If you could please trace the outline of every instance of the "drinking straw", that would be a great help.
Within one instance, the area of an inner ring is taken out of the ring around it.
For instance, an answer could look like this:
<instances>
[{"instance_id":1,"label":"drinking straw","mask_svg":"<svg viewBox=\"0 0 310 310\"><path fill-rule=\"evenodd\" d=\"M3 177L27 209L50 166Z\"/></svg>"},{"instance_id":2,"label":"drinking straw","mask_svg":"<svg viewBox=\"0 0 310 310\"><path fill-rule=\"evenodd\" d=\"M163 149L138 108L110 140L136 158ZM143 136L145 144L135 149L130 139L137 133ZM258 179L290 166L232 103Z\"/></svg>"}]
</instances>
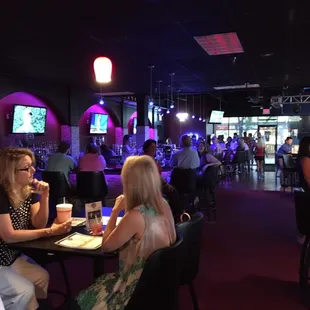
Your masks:
<instances>
[{"instance_id":1,"label":"drinking straw","mask_svg":"<svg viewBox=\"0 0 310 310\"><path fill-rule=\"evenodd\" d=\"M67 203L66 202L66 198L64 196L63 198L63 204Z\"/></svg>"}]
</instances>

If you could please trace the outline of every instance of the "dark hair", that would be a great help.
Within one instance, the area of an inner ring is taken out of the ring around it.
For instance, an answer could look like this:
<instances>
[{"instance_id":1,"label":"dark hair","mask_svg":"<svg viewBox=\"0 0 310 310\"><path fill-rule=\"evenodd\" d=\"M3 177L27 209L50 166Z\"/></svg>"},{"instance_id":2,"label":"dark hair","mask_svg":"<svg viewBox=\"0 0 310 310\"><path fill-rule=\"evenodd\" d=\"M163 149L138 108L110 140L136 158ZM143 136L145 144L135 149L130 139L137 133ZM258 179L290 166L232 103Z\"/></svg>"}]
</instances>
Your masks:
<instances>
[{"instance_id":1,"label":"dark hair","mask_svg":"<svg viewBox=\"0 0 310 310\"><path fill-rule=\"evenodd\" d=\"M143 152L147 152L147 151L152 144L155 144L156 146L156 141L152 139L149 139L145 141L142 148L143 148Z\"/></svg>"},{"instance_id":2,"label":"dark hair","mask_svg":"<svg viewBox=\"0 0 310 310\"><path fill-rule=\"evenodd\" d=\"M133 136L127 134L123 136L123 146L125 143L126 142Z\"/></svg>"},{"instance_id":3,"label":"dark hair","mask_svg":"<svg viewBox=\"0 0 310 310\"><path fill-rule=\"evenodd\" d=\"M294 138L290 137L287 137L285 141L292 140Z\"/></svg>"},{"instance_id":4,"label":"dark hair","mask_svg":"<svg viewBox=\"0 0 310 310\"><path fill-rule=\"evenodd\" d=\"M65 141L61 141L59 145L58 144L57 152L64 154L65 153L70 149L71 144L69 142Z\"/></svg>"},{"instance_id":5,"label":"dark hair","mask_svg":"<svg viewBox=\"0 0 310 310\"><path fill-rule=\"evenodd\" d=\"M181 140L181 147L190 147L192 146L192 142L191 138L187 135L182 135Z\"/></svg>"},{"instance_id":6,"label":"dark hair","mask_svg":"<svg viewBox=\"0 0 310 310\"><path fill-rule=\"evenodd\" d=\"M99 155L99 151L97 145L96 145L93 143L89 143L86 148L86 153L97 154Z\"/></svg>"},{"instance_id":7,"label":"dark hair","mask_svg":"<svg viewBox=\"0 0 310 310\"><path fill-rule=\"evenodd\" d=\"M299 158L306 157L310 157L310 136L305 136L301 141L299 145L298 156Z\"/></svg>"}]
</instances>

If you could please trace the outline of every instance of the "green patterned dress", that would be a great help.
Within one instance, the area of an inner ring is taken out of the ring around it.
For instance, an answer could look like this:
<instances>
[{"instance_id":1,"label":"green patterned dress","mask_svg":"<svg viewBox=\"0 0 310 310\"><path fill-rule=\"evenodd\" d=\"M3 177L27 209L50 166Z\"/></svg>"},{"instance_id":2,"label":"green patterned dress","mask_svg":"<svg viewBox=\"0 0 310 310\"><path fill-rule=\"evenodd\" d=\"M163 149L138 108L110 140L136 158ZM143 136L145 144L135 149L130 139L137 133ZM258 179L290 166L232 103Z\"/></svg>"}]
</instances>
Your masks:
<instances>
[{"instance_id":1,"label":"green patterned dress","mask_svg":"<svg viewBox=\"0 0 310 310\"><path fill-rule=\"evenodd\" d=\"M98 278L95 283L85 290L81 292L77 298L77 302L82 310L105 310L120 310L124 309L131 297L142 273L147 258L155 251L161 248L167 247L174 243L175 239L174 221L169 206L167 206L167 212L165 216L156 214L153 208L142 206L136 208L144 217L146 229L141 239L137 240L133 238L126 243L120 250L119 257L119 273L114 273L106 274Z\"/></svg>"}]
</instances>

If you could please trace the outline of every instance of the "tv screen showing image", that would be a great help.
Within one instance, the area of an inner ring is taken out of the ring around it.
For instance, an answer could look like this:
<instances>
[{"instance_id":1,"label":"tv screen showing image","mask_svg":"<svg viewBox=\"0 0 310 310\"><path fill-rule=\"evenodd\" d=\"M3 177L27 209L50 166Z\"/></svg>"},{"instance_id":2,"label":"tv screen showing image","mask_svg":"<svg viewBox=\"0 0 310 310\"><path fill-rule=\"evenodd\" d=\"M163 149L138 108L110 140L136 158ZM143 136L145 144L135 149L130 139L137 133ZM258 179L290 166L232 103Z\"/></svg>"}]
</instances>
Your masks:
<instances>
[{"instance_id":1,"label":"tv screen showing image","mask_svg":"<svg viewBox=\"0 0 310 310\"><path fill-rule=\"evenodd\" d=\"M91 113L90 120L90 134L105 134L107 133L108 123L108 116L107 114Z\"/></svg>"},{"instance_id":2,"label":"tv screen showing image","mask_svg":"<svg viewBox=\"0 0 310 310\"><path fill-rule=\"evenodd\" d=\"M20 105L14 105L13 118L12 133L37 134L45 134L47 109L42 107L36 107Z\"/></svg>"},{"instance_id":3,"label":"tv screen showing image","mask_svg":"<svg viewBox=\"0 0 310 310\"><path fill-rule=\"evenodd\" d=\"M211 113L209 121L210 124L221 124L223 120L224 115L224 111L222 111L212 110Z\"/></svg>"}]
</instances>

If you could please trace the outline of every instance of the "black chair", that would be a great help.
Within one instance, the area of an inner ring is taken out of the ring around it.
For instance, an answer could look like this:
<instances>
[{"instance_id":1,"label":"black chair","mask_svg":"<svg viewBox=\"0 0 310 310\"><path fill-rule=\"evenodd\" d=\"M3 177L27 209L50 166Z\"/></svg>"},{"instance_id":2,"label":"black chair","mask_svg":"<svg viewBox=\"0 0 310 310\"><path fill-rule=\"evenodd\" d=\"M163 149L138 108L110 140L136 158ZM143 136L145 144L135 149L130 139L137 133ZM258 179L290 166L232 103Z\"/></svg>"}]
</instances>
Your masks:
<instances>
[{"instance_id":1,"label":"black chair","mask_svg":"<svg viewBox=\"0 0 310 310\"><path fill-rule=\"evenodd\" d=\"M104 202L104 200L108 193L108 189L104 174L102 171L85 171L81 172L78 172L76 180L77 188L77 196L85 202L94 202L99 200Z\"/></svg>"},{"instance_id":2,"label":"black chair","mask_svg":"<svg viewBox=\"0 0 310 310\"><path fill-rule=\"evenodd\" d=\"M182 207L182 211L186 210L190 204L192 204L196 194L196 185L197 175L196 170L192 169L191 169L174 168L171 174L171 178L170 183L177 191L178 192L183 203Z\"/></svg>"},{"instance_id":3,"label":"black chair","mask_svg":"<svg viewBox=\"0 0 310 310\"><path fill-rule=\"evenodd\" d=\"M301 190L294 190L295 211L296 221L297 228L300 234L306 236L303 244L300 258L299 275L299 282L300 288L304 293L308 288L308 283L309 277L308 272L310 260L309 251L310 229L310 213L309 202L310 194Z\"/></svg>"},{"instance_id":4,"label":"black chair","mask_svg":"<svg viewBox=\"0 0 310 310\"><path fill-rule=\"evenodd\" d=\"M298 170L296 164L296 160L295 162L292 156L293 155L283 155L282 160L283 158L283 172L284 182L286 185L286 180L288 180L288 184L291 189L292 190L294 186L298 186Z\"/></svg>"},{"instance_id":5,"label":"black chair","mask_svg":"<svg viewBox=\"0 0 310 310\"><path fill-rule=\"evenodd\" d=\"M50 219L52 219L56 217L56 205L60 199L62 199L65 197L70 197L72 193L70 186L63 172L59 171L43 171L42 174L42 179L43 181L48 183L50 187L50 196L49 207Z\"/></svg>"},{"instance_id":6,"label":"black chair","mask_svg":"<svg viewBox=\"0 0 310 310\"><path fill-rule=\"evenodd\" d=\"M243 174L245 172L249 172L249 162L248 151L237 151L234 158L233 162L238 165L239 173ZM248 167L247 168L247 169L244 168Z\"/></svg>"},{"instance_id":7,"label":"black chair","mask_svg":"<svg viewBox=\"0 0 310 310\"><path fill-rule=\"evenodd\" d=\"M201 213L197 213L192 215L190 220L185 222L180 223L176 225L177 231L179 235L183 237L183 268L181 276L181 285L188 285L189 289L192 299L194 310L198 310L199 308L197 298L194 287L193 282L197 275L199 267L200 255L200 251L202 232L204 222L203 220L203 216Z\"/></svg>"},{"instance_id":8,"label":"black chair","mask_svg":"<svg viewBox=\"0 0 310 310\"><path fill-rule=\"evenodd\" d=\"M124 310L156 310L160 309L169 310L178 310L178 294L180 285L180 281L182 269L182 261L183 249L182 244L183 240L180 236L175 244L170 247L158 250L151 255L148 259L133 294Z\"/></svg>"}]
</instances>

